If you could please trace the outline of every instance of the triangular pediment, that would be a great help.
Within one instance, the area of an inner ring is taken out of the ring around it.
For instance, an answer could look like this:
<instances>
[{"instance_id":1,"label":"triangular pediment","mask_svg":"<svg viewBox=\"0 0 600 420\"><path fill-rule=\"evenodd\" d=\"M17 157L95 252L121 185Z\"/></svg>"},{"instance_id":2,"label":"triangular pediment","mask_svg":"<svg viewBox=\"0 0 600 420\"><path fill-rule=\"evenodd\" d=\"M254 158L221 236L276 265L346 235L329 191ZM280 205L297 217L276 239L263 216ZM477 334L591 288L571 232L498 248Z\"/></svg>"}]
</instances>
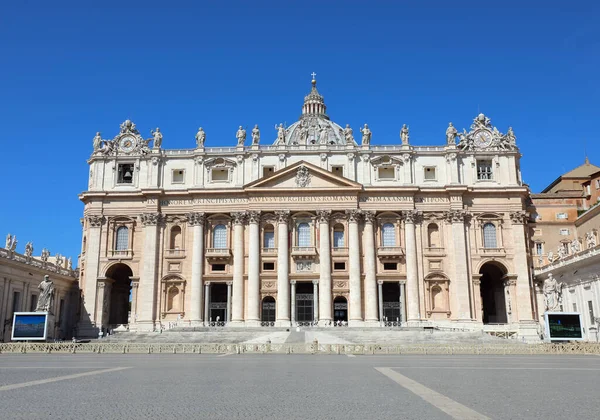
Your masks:
<instances>
[{"instance_id":1,"label":"triangular pediment","mask_svg":"<svg viewBox=\"0 0 600 420\"><path fill-rule=\"evenodd\" d=\"M257 191L265 189L272 190L289 190L308 189L355 190L357 191L362 189L362 185L311 164L304 161L300 161L288 167L284 168L265 178L261 178L246 185L244 188L249 191Z\"/></svg>"}]
</instances>

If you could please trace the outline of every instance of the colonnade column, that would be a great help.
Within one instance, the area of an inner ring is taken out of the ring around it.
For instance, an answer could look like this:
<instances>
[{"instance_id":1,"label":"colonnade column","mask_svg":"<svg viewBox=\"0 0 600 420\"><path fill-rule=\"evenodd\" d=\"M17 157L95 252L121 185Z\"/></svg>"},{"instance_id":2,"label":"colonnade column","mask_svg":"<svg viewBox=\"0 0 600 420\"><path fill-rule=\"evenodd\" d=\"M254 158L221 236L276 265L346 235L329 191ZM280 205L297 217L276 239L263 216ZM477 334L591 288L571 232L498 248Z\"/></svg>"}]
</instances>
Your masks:
<instances>
[{"instance_id":1,"label":"colonnade column","mask_svg":"<svg viewBox=\"0 0 600 420\"><path fill-rule=\"evenodd\" d=\"M365 222L364 229L364 252L365 282L364 286L365 290L365 322L376 325L378 318L378 298L376 276L376 261L374 235L374 226L375 212L368 211L364 213Z\"/></svg>"},{"instance_id":2,"label":"colonnade column","mask_svg":"<svg viewBox=\"0 0 600 420\"><path fill-rule=\"evenodd\" d=\"M469 281L466 248L465 225L464 221L467 214L464 210L452 210L447 212L446 218L451 222L454 259L453 287L452 287L454 298L454 310L457 312L452 315L456 320L467 321L471 321L472 319L470 308Z\"/></svg>"},{"instance_id":3,"label":"colonnade column","mask_svg":"<svg viewBox=\"0 0 600 420\"><path fill-rule=\"evenodd\" d=\"M296 320L296 282L297 281L293 280L290 282L291 288L291 319L292 327Z\"/></svg>"},{"instance_id":4,"label":"colonnade column","mask_svg":"<svg viewBox=\"0 0 600 420\"><path fill-rule=\"evenodd\" d=\"M204 322L207 326L210 321L209 307L210 299L210 282L205 282L204 304Z\"/></svg>"},{"instance_id":5,"label":"colonnade column","mask_svg":"<svg viewBox=\"0 0 600 420\"><path fill-rule=\"evenodd\" d=\"M203 266L204 230L205 217L204 213L187 213L188 225L192 227L193 238L191 281L191 288L190 286L191 296L190 321L195 324L201 324L203 319L202 314L202 284Z\"/></svg>"},{"instance_id":6,"label":"colonnade column","mask_svg":"<svg viewBox=\"0 0 600 420\"><path fill-rule=\"evenodd\" d=\"M382 287L383 283L382 279L377 281L378 289L378 309L380 325L384 322L383 313L383 294Z\"/></svg>"},{"instance_id":7,"label":"colonnade column","mask_svg":"<svg viewBox=\"0 0 600 420\"><path fill-rule=\"evenodd\" d=\"M316 213L319 219L319 244L320 284L319 291L320 295L318 296L319 302L319 321L323 326L332 322L332 300L331 296L332 290L331 265L331 249L329 219L332 212L328 210L320 210ZM315 299L317 298L317 294L315 294ZM315 300L315 308L317 304Z\"/></svg>"},{"instance_id":8,"label":"colonnade column","mask_svg":"<svg viewBox=\"0 0 600 420\"><path fill-rule=\"evenodd\" d=\"M247 314L246 325L260 326L259 316L260 312L260 231L259 227L260 217L260 211L248 211L249 235L249 250L248 273L247 302Z\"/></svg>"},{"instance_id":9,"label":"colonnade column","mask_svg":"<svg viewBox=\"0 0 600 420\"><path fill-rule=\"evenodd\" d=\"M277 299L276 326L286 327L290 325L290 312L289 308L290 298L289 269L289 255L288 232L288 223L290 212L289 210L275 211L278 221L277 254Z\"/></svg>"},{"instance_id":10,"label":"colonnade column","mask_svg":"<svg viewBox=\"0 0 600 420\"><path fill-rule=\"evenodd\" d=\"M512 231L513 237L515 274L517 274L516 287L516 296L517 317L519 322L531 323L533 320L533 312L531 296L531 291L529 275L529 269L527 261L527 255L525 233L525 225L528 217L526 211L517 211L510 214L512 225Z\"/></svg>"},{"instance_id":11,"label":"colonnade column","mask_svg":"<svg viewBox=\"0 0 600 420\"><path fill-rule=\"evenodd\" d=\"M160 213L145 213L140 216L143 227L144 235L142 260L142 271L140 277L140 300L139 305L140 311L138 325L140 331L153 331L156 317L156 288L157 262L157 240L158 226L160 219Z\"/></svg>"},{"instance_id":12,"label":"colonnade column","mask_svg":"<svg viewBox=\"0 0 600 420\"><path fill-rule=\"evenodd\" d=\"M319 320L319 286L318 288L319 281L317 280L313 280L313 295L314 299L313 312L313 322L318 322Z\"/></svg>"},{"instance_id":13,"label":"colonnade column","mask_svg":"<svg viewBox=\"0 0 600 420\"><path fill-rule=\"evenodd\" d=\"M246 214L242 212L231 213L234 222L233 237L233 283L232 310L228 320L235 324L239 324L243 322L244 316L244 224Z\"/></svg>"},{"instance_id":14,"label":"colonnade column","mask_svg":"<svg viewBox=\"0 0 600 420\"><path fill-rule=\"evenodd\" d=\"M362 302L360 256L360 246L358 225L361 213L357 208L350 210L346 210L349 222L349 299L349 325L353 326L362 324Z\"/></svg>"},{"instance_id":15,"label":"colonnade column","mask_svg":"<svg viewBox=\"0 0 600 420\"><path fill-rule=\"evenodd\" d=\"M408 322L420 320L419 299L418 280L417 257L416 241L415 224L421 214L416 210L403 212L405 219L405 230L406 252L406 265L407 301Z\"/></svg>"},{"instance_id":16,"label":"colonnade column","mask_svg":"<svg viewBox=\"0 0 600 420\"><path fill-rule=\"evenodd\" d=\"M232 314L232 286L233 282L227 282L227 295L226 314L226 318L225 322L227 323L231 322Z\"/></svg>"}]
</instances>

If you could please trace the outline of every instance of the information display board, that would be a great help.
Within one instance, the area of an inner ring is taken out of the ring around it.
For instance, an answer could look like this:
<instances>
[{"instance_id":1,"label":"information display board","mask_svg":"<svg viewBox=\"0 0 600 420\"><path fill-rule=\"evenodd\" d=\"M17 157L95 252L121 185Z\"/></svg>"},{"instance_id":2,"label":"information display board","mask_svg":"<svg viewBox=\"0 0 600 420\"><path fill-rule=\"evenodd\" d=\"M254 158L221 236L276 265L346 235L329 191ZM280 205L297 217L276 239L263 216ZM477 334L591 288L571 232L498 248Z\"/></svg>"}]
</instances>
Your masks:
<instances>
[{"instance_id":1,"label":"information display board","mask_svg":"<svg viewBox=\"0 0 600 420\"><path fill-rule=\"evenodd\" d=\"M570 313L560 312L545 312L545 326L546 338L552 341L570 341L583 340L583 331L581 323L581 314L572 312Z\"/></svg>"},{"instance_id":2,"label":"information display board","mask_svg":"<svg viewBox=\"0 0 600 420\"><path fill-rule=\"evenodd\" d=\"M22 340L23 341L42 341L46 340L48 316L48 312L14 312L12 334L11 340L16 341Z\"/></svg>"}]
</instances>

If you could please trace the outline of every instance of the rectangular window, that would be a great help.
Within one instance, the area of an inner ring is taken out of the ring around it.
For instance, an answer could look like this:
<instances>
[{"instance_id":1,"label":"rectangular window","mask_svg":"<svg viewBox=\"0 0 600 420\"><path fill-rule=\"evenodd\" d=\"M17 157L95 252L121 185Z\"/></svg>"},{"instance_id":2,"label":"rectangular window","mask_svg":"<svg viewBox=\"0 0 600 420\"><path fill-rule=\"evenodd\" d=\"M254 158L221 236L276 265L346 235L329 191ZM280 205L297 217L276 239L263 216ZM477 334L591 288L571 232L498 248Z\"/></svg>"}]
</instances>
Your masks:
<instances>
[{"instance_id":1,"label":"rectangular window","mask_svg":"<svg viewBox=\"0 0 600 420\"><path fill-rule=\"evenodd\" d=\"M172 183L184 183L184 178L185 170L181 169L176 169L172 171Z\"/></svg>"},{"instance_id":2,"label":"rectangular window","mask_svg":"<svg viewBox=\"0 0 600 420\"><path fill-rule=\"evenodd\" d=\"M588 309L589 313L590 321L591 324L595 324L595 319L594 314L593 303L592 301L588 301Z\"/></svg>"},{"instance_id":3,"label":"rectangular window","mask_svg":"<svg viewBox=\"0 0 600 420\"><path fill-rule=\"evenodd\" d=\"M263 166L263 177L266 178L270 176L274 173L274 167L270 166Z\"/></svg>"},{"instance_id":4,"label":"rectangular window","mask_svg":"<svg viewBox=\"0 0 600 420\"><path fill-rule=\"evenodd\" d=\"M559 213L556 214L556 219L559 220L559 219L563 219L567 220L568 218L568 214L563 212Z\"/></svg>"},{"instance_id":5,"label":"rectangular window","mask_svg":"<svg viewBox=\"0 0 600 420\"><path fill-rule=\"evenodd\" d=\"M490 160L478 160L477 163L477 179L480 180L492 180L492 161Z\"/></svg>"},{"instance_id":6,"label":"rectangular window","mask_svg":"<svg viewBox=\"0 0 600 420\"><path fill-rule=\"evenodd\" d=\"M383 266L384 266L384 270L388 271L397 270L397 263L384 263Z\"/></svg>"},{"instance_id":7,"label":"rectangular window","mask_svg":"<svg viewBox=\"0 0 600 420\"><path fill-rule=\"evenodd\" d=\"M264 248L275 248L275 238L274 231L265 231L264 234Z\"/></svg>"},{"instance_id":8,"label":"rectangular window","mask_svg":"<svg viewBox=\"0 0 600 420\"><path fill-rule=\"evenodd\" d=\"M212 175L212 181L215 182L227 182L229 179L229 171L226 169L213 169L211 173Z\"/></svg>"},{"instance_id":9,"label":"rectangular window","mask_svg":"<svg viewBox=\"0 0 600 420\"><path fill-rule=\"evenodd\" d=\"M395 171L394 167L380 167L378 170L378 175L379 179L386 180L391 180L395 179Z\"/></svg>"},{"instance_id":10,"label":"rectangular window","mask_svg":"<svg viewBox=\"0 0 600 420\"><path fill-rule=\"evenodd\" d=\"M211 266L213 272L224 272L225 270L225 264L213 264L212 267Z\"/></svg>"},{"instance_id":11,"label":"rectangular window","mask_svg":"<svg viewBox=\"0 0 600 420\"><path fill-rule=\"evenodd\" d=\"M15 291L13 292L13 296L12 309L13 313L15 312L19 312L21 308L20 309L21 298L20 293L19 291Z\"/></svg>"},{"instance_id":12,"label":"rectangular window","mask_svg":"<svg viewBox=\"0 0 600 420\"><path fill-rule=\"evenodd\" d=\"M565 228L561 229L560 230L560 235L564 236L568 236L569 234L569 229Z\"/></svg>"},{"instance_id":13,"label":"rectangular window","mask_svg":"<svg viewBox=\"0 0 600 420\"><path fill-rule=\"evenodd\" d=\"M273 262L264 262L263 265L263 271L273 271L275 268L275 263Z\"/></svg>"},{"instance_id":14,"label":"rectangular window","mask_svg":"<svg viewBox=\"0 0 600 420\"><path fill-rule=\"evenodd\" d=\"M36 294L32 294L31 296L30 303L30 307L29 311L32 312L34 312L37 307L37 301L38 297Z\"/></svg>"},{"instance_id":15,"label":"rectangular window","mask_svg":"<svg viewBox=\"0 0 600 420\"><path fill-rule=\"evenodd\" d=\"M345 262L334 262L334 270L344 270L346 269L346 265Z\"/></svg>"},{"instance_id":16,"label":"rectangular window","mask_svg":"<svg viewBox=\"0 0 600 420\"><path fill-rule=\"evenodd\" d=\"M333 243L334 248L343 248L344 246L344 231L342 230L337 230L335 231L334 232L334 245Z\"/></svg>"},{"instance_id":17,"label":"rectangular window","mask_svg":"<svg viewBox=\"0 0 600 420\"><path fill-rule=\"evenodd\" d=\"M311 245L311 240L310 225L307 223L300 223L298 226L298 237L297 246L300 247L310 247Z\"/></svg>"},{"instance_id":18,"label":"rectangular window","mask_svg":"<svg viewBox=\"0 0 600 420\"><path fill-rule=\"evenodd\" d=\"M119 164L118 167L118 176L117 183L120 184L132 184L133 182L134 165L132 164Z\"/></svg>"},{"instance_id":19,"label":"rectangular window","mask_svg":"<svg viewBox=\"0 0 600 420\"><path fill-rule=\"evenodd\" d=\"M342 176L343 176L343 166L332 166L331 168L331 172L337 175Z\"/></svg>"},{"instance_id":20,"label":"rectangular window","mask_svg":"<svg viewBox=\"0 0 600 420\"><path fill-rule=\"evenodd\" d=\"M424 179L426 180L430 180L432 181L437 179L436 176L436 168L434 167L425 167L424 170Z\"/></svg>"},{"instance_id":21,"label":"rectangular window","mask_svg":"<svg viewBox=\"0 0 600 420\"><path fill-rule=\"evenodd\" d=\"M543 253L543 244L541 243L536 243L536 255L542 255Z\"/></svg>"}]
</instances>

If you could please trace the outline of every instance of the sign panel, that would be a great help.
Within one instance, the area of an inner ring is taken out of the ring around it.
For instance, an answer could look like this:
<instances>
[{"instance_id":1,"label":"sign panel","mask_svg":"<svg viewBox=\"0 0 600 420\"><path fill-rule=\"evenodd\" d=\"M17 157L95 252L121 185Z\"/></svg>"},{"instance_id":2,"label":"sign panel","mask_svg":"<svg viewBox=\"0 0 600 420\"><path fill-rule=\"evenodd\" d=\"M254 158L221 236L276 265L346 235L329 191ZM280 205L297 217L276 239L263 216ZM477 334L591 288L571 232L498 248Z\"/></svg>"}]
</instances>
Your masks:
<instances>
[{"instance_id":1,"label":"sign panel","mask_svg":"<svg viewBox=\"0 0 600 420\"><path fill-rule=\"evenodd\" d=\"M552 341L568 341L583 340L583 331L581 323L581 315L578 313L552 312L545 312L545 323L546 337Z\"/></svg>"},{"instance_id":2,"label":"sign panel","mask_svg":"<svg viewBox=\"0 0 600 420\"><path fill-rule=\"evenodd\" d=\"M35 340L42 341L46 340L48 313L46 312L14 312L11 341L20 340L26 341Z\"/></svg>"}]
</instances>

